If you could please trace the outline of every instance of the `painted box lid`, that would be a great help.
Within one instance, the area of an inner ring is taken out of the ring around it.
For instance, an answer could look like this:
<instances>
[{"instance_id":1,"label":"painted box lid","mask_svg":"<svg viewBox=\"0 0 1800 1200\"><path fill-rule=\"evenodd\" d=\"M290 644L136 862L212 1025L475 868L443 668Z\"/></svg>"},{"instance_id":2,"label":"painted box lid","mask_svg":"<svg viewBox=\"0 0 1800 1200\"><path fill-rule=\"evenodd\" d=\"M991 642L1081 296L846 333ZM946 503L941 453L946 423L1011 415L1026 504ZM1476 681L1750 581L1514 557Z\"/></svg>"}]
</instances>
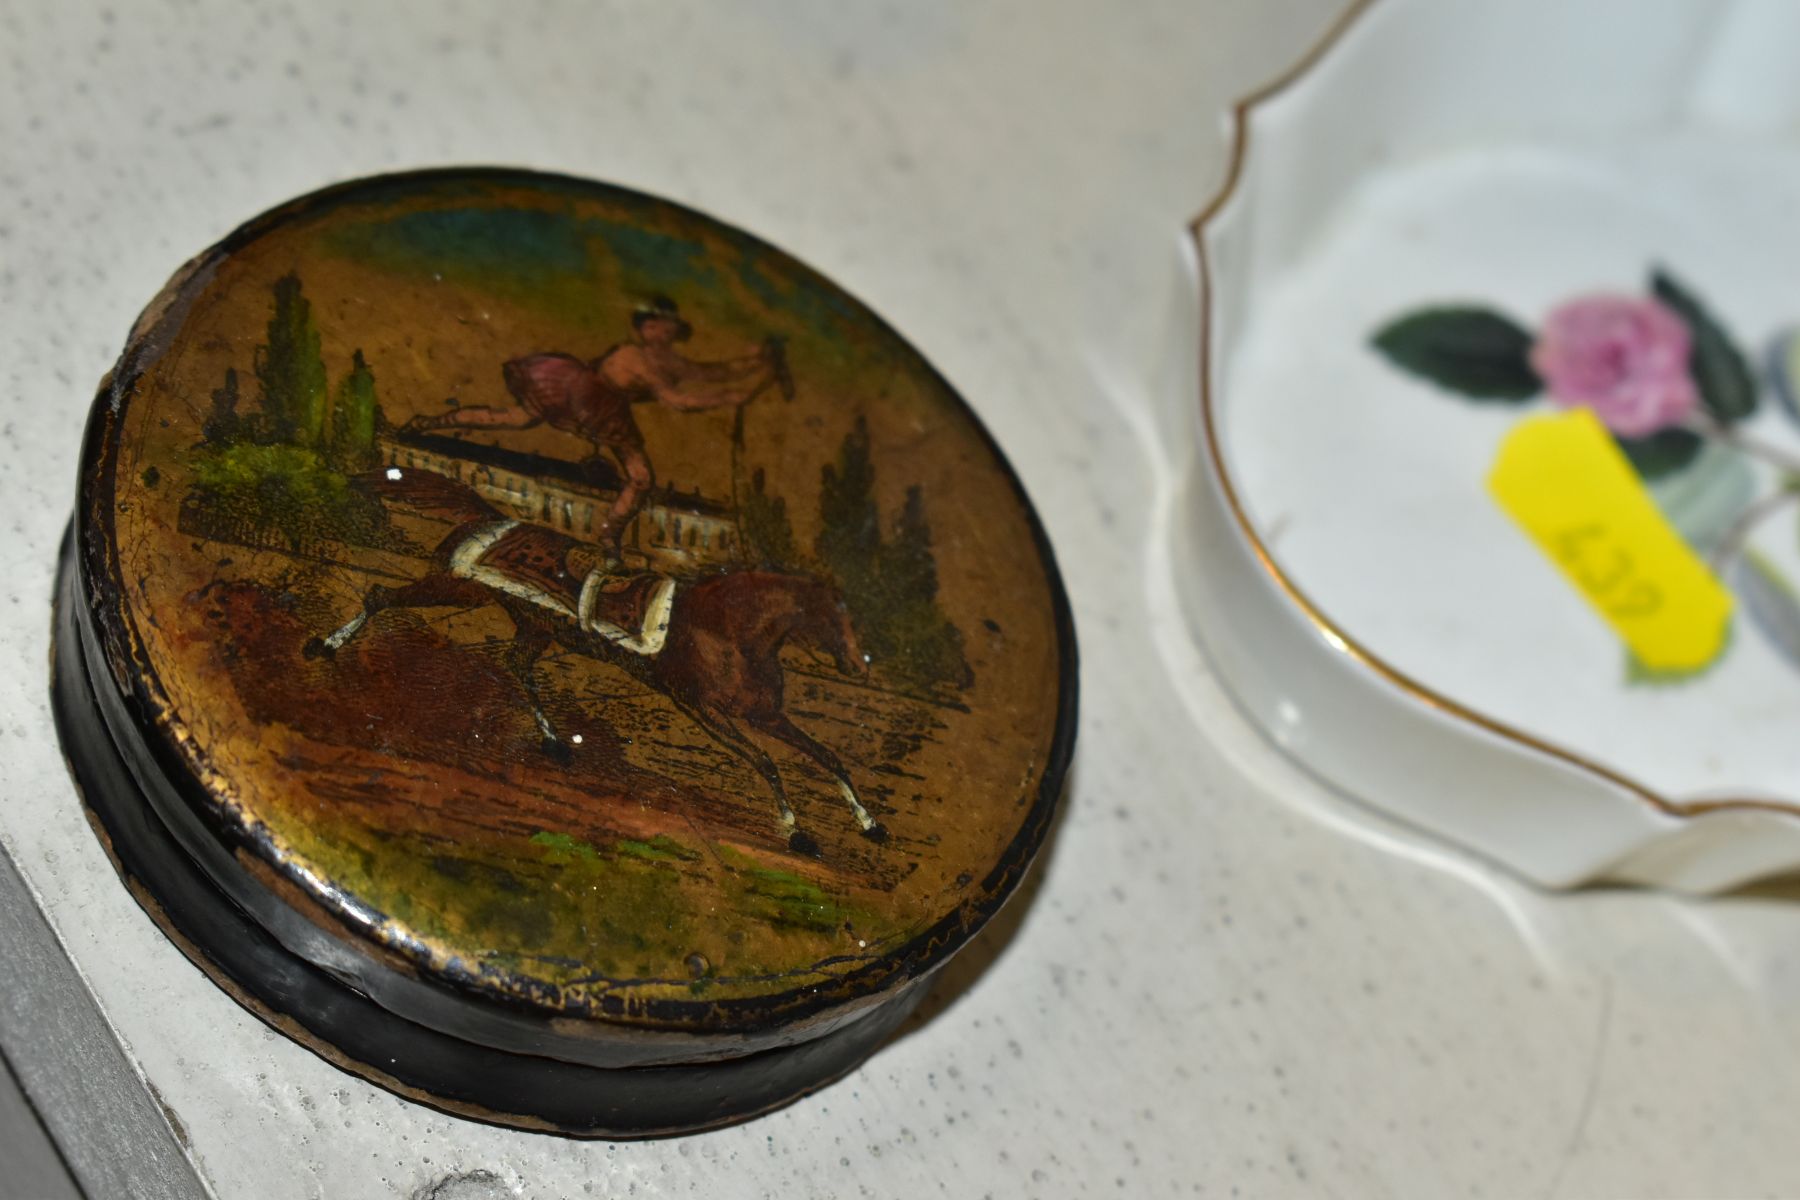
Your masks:
<instances>
[{"instance_id":1,"label":"painted box lid","mask_svg":"<svg viewBox=\"0 0 1800 1200\"><path fill-rule=\"evenodd\" d=\"M514 171L456 170L373 178L308 196L257 219L187 265L144 314L94 407L61 595L54 690L65 743L96 824L140 899L200 964L253 1010L334 1060L398 1091L487 1120L625 1136L716 1124L778 1104L853 1067L917 1001L920 981L972 935L1015 887L1048 830L1072 743L1075 677L1071 620L1047 541L1014 475L964 402L894 331L832 284L758 240L677 205L593 182Z\"/></svg>"}]
</instances>

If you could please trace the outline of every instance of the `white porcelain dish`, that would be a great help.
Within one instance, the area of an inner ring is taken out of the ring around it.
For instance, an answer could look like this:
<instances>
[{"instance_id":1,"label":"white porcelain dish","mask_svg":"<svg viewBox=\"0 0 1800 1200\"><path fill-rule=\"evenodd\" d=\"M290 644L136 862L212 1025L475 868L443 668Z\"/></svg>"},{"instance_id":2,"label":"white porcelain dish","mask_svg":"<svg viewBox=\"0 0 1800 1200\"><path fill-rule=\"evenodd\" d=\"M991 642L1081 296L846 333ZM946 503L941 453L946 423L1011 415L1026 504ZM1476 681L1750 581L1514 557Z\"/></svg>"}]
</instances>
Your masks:
<instances>
[{"instance_id":1,"label":"white porcelain dish","mask_svg":"<svg viewBox=\"0 0 1800 1200\"><path fill-rule=\"evenodd\" d=\"M1182 397L1183 431L1199 449L1173 524L1182 608L1242 707L1291 755L1358 798L1559 888L1604 879L1710 892L1800 867L1800 579L1799 418L1791 402L1796 360L1782 331L1799 321L1800 79L1787 61L1800 40L1800 7L1783 0L1583 0L1378 0L1359 7L1307 63L1237 109L1235 165L1223 193L1195 223L1192 245L1203 321L1199 406ZM1536 344L1566 301L1599 293L1643 305L1653 268L1679 278L1681 295L1702 297L1712 321L1686 314L1692 341L1705 323L1742 348L1759 406L1727 428L1707 424L1717 390L1709 383L1675 438L1693 459L1648 480L1654 497L1737 596L1729 643L1714 665L1688 679L1650 682L1632 676L1621 641L1490 497L1484 484L1502 437L1551 400L1479 404L1396 367L1370 340L1397 317L1437 305L1477 306L1503 315Z\"/></svg>"}]
</instances>

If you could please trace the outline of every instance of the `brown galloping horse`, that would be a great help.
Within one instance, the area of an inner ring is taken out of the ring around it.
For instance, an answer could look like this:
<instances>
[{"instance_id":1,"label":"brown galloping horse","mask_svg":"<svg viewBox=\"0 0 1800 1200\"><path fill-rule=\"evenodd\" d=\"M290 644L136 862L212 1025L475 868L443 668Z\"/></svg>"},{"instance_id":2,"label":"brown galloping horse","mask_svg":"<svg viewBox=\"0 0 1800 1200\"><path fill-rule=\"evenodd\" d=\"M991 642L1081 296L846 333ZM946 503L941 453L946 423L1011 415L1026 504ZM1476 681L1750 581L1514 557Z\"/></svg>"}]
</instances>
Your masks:
<instances>
[{"instance_id":1,"label":"brown galloping horse","mask_svg":"<svg viewBox=\"0 0 1800 1200\"><path fill-rule=\"evenodd\" d=\"M459 522L434 550L430 572L410 585L369 587L362 610L330 635L307 642L307 656L333 655L382 609L499 605L517 629L506 662L527 693L546 751L561 759L571 752L542 709L533 665L552 643L621 668L668 699L710 737L758 771L775 795L791 850L818 856L817 841L798 828L775 762L746 729L769 735L817 763L831 775L865 837L881 843L887 832L865 809L839 756L792 723L783 710L784 675L779 652L790 641L828 653L843 673L865 677L868 670L838 590L814 578L754 570L731 571L660 590L641 638L589 616L596 573L567 567L593 548L554 530L507 519L467 486L434 472L413 468L370 472L353 481L359 489L424 513ZM519 574L567 581L564 593L518 582Z\"/></svg>"}]
</instances>

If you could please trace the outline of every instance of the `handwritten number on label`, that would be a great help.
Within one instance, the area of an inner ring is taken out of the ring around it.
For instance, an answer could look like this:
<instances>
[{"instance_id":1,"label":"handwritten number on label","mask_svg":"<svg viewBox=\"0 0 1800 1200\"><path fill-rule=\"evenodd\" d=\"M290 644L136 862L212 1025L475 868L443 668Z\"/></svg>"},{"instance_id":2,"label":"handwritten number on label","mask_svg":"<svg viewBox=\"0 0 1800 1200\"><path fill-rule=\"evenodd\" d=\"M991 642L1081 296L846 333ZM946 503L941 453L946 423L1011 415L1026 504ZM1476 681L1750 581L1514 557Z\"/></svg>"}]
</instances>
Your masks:
<instances>
[{"instance_id":1,"label":"handwritten number on label","mask_svg":"<svg viewBox=\"0 0 1800 1200\"><path fill-rule=\"evenodd\" d=\"M1589 410L1579 409L1530 418L1515 425L1502 445L1489 478L1489 490L1506 515L1531 538L1641 662L1656 669L1693 670L1708 664L1723 650L1733 598L1671 526L1607 430Z\"/></svg>"},{"instance_id":2,"label":"handwritten number on label","mask_svg":"<svg viewBox=\"0 0 1800 1200\"><path fill-rule=\"evenodd\" d=\"M1596 521L1563 530L1552 538L1556 556L1580 587L1612 616L1622 620L1649 617L1658 612L1663 604L1663 593L1654 580L1637 573L1634 555L1611 537L1608 527Z\"/></svg>"}]
</instances>

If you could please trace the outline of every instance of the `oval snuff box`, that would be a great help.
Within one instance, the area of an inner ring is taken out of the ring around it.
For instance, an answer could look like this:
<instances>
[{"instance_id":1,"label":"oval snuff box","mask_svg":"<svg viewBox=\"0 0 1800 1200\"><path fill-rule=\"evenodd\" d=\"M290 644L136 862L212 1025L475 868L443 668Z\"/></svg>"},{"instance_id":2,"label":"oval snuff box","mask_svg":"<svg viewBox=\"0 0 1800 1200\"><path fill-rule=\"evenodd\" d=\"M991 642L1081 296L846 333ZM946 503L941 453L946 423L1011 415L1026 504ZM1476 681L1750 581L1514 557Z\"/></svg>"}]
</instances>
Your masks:
<instances>
[{"instance_id":1,"label":"oval snuff box","mask_svg":"<svg viewBox=\"0 0 1800 1200\"><path fill-rule=\"evenodd\" d=\"M643 1136L712 1126L767 1110L844 1074L874 1049L924 994L922 985L1015 890L1049 828L1073 740L1075 653L1070 615L1046 540L1016 478L968 407L892 329L821 277L754 238L670 203L593 182L516 171L451 170L361 180L311 195L258 218L185 266L141 318L92 412L59 587L52 697L77 784L124 879L162 929L240 1004L335 1063L401 1094L478 1119L584 1135Z\"/></svg>"}]
</instances>

